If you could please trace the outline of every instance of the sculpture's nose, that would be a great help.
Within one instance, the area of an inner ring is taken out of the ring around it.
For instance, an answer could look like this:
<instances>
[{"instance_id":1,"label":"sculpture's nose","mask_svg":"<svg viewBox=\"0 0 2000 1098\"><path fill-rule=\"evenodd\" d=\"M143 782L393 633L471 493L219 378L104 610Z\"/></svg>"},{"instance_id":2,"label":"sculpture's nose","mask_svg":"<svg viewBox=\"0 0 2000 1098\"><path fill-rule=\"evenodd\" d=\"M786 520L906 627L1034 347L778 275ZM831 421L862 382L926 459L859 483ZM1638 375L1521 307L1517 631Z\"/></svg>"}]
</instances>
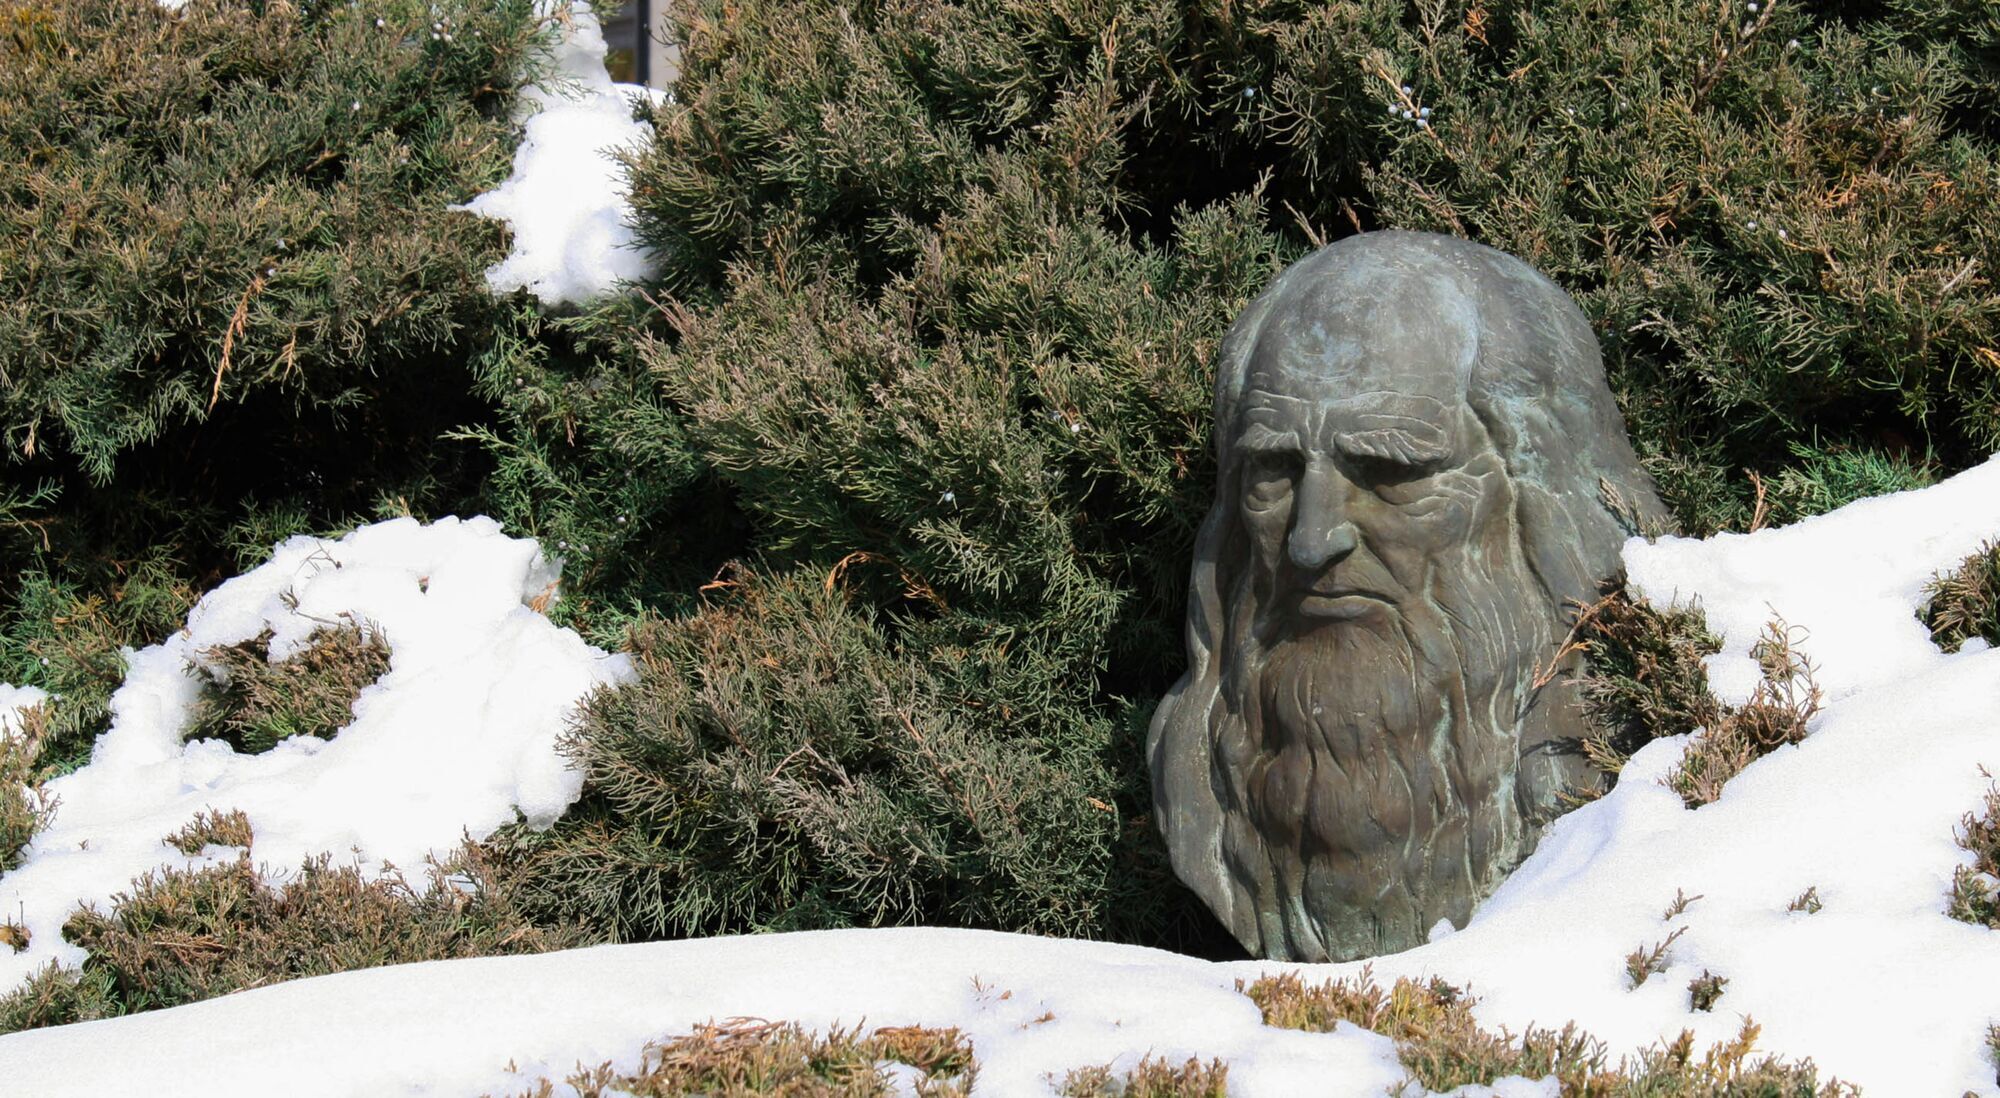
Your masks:
<instances>
[{"instance_id":1,"label":"sculpture's nose","mask_svg":"<svg viewBox=\"0 0 2000 1098\"><path fill-rule=\"evenodd\" d=\"M1307 464L1298 489L1299 499L1293 526L1288 537L1288 553L1294 565L1309 573L1316 573L1348 556L1357 546L1358 533L1347 512L1355 487L1342 473L1323 460L1315 459Z\"/></svg>"}]
</instances>

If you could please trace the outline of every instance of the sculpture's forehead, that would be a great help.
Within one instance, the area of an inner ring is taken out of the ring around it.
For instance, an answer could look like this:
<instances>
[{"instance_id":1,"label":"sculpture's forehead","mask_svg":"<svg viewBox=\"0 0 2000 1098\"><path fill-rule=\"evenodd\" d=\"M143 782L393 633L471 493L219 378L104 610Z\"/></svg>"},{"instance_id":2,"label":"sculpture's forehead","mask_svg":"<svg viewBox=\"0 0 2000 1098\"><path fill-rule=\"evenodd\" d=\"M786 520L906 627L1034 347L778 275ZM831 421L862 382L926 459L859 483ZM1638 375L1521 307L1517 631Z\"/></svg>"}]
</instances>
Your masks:
<instances>
[{"instance_id":1,"label":"sculpture's forehead","mask_svg":"<svg viewBox=\"0 0 2000 1098\"><path fill-rule=\"evenodd\" d=\"M1335 433L1361 439L1358 449L1389 451L1378 456L1432 457L1448 446L1453 420L1463 406L1478 347L1477 316L1472 303L1455 280L1376 264L1306 281L1283 295L1264 320L1250 358L1243 395L1243 428L1259 426L1271 431L1305 431L1308 445L1332 446Z\"/></svg>"}]
</instances>

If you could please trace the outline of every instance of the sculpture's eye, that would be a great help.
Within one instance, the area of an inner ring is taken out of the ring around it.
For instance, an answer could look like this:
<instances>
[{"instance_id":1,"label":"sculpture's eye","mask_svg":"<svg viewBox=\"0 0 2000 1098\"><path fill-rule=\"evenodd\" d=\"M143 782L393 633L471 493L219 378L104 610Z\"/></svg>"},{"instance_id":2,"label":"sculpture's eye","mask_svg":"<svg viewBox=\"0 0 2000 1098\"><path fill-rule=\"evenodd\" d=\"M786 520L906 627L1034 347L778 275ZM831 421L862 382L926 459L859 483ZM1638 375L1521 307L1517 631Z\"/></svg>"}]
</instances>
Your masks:
<instances>
[{"instance_id":1,"label":"sculpture's eye","mask_svg":"<svg viewBox=\"0 0 2000 1098\"><path fill-rule=\"evenodd\" d=\"M1298 477L1302 463L1296 455L1279 452L1255 452L1250 457L1245 470L1246 502L1254 508L1262 509L1277 505L1290 495Z\"/></svg>"},{"instance_id":2,"label":"sculpture's eye","mask_svg":"<svg viewBox=\"0 0 2000 1098\"><path fill-rule=\"evenodd\" d=\"M1438 471L1439 463L1412 463L1389 458L1366 456L1352 456L1348 460L1357 481L1371 487L1394 486L1424 478Z\"/></svg>"}]
</instances>

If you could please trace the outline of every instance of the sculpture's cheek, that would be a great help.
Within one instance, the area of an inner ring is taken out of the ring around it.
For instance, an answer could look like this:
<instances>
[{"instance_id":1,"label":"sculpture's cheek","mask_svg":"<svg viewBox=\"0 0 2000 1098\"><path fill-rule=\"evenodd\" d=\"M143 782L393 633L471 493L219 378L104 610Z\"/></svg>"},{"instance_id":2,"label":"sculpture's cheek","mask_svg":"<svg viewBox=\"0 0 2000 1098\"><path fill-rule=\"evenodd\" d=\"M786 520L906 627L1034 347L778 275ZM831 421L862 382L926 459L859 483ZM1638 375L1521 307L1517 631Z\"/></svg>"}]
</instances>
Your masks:
<instances>
[{"instance_id":1,"label":"sculpture's cheek","mask_svg":"<svg viewBox=\"0 0 2000 1098\"><path fill-rule=\"evenodd\" d=\"M1433 552L1481 539L1485 529L1498 515L1504 515L1509 495L1503 472L1497 468L1480 469L1481 463L1381 489L1379 494L1393 509L1400 539Z\"/></svg>"},{"instance_id":2,"label":"sculpture's cheek","mask_svg":"<svg viewBox=\"0 0 2000 1098\"><path fill-rule=\"evenodd\" d=\"M1260 564L1268 568L1273 568L1282 556L1292 517L1291 497L1289 493L1283 500L1271 504L1247 497L1240 509L1245 528Z\"/></svg>"},{"instance_id":3,"label":"sculpture's cheek","mask_svg":"<svg viewBox=\"0 0 2000 1098\"><path fill-rule=\"evenodd\" d=\"M1384 492L1384 499L1391 504L1399 541L1428 550L1438 550L1464 541L1470 535L1476 500L1467 496L1459 482L1469 479L1452 474L1446 474L1399 486L1394 494Z\"/></svg>"}]
</instances>

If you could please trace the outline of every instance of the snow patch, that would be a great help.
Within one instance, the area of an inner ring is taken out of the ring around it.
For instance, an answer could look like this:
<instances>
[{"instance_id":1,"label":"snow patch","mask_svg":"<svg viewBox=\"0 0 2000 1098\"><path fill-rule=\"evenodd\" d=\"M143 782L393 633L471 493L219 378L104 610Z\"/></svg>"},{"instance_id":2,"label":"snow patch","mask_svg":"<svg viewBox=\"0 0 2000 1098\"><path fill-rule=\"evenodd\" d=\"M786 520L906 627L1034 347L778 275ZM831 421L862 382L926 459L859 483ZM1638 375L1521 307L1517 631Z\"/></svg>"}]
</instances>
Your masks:
<instances>
[{"instance_id":1,"label":"snow patch","mask_svg":"<svg viewBox=\"0 0 2000 1098\"><path fill-rule=\"evenodd\" d=\"M1817 679L1829 702L1909 681L1942 666L1946 660L1915 615L1925 584L2000 534L2000 456L1930 488L1867 499L1788 527L1749 534L1724 533L1705 540L1665 537L1652 544L1633 538L1624 549L1632 592L1660 604L1695 603L1724 645L1707 663L1711 684L1720 699L1735 705L1747 700L1761 673L1749 652L1761 629L1776 616L1803 630L1799 645L1818 667Z\"/></svg>"},{"instance_id":2,"label":"snow patch","mask_svg":"<svg viewBox=\"0 0 2000 1098\"><path fill-rule=\"evenodd\" d=\"M1324 1035L1268 1027L1229 973L1200 960L1140 947L965 930L905 928L829 931L597 947L550 954L401 965L282 984L165 1011L0 1037L0 1076L25 1093L48 1097L119 1093L143 1078L149 1093L230 1096L440 1095L510 1094L608 1060L630 1070L646 1041L688 1032L698 1023L740 1016L795 1021L810 1030L919 1024L959 1026L972 1041L979 1064L975 1094L1004 1096L1049 1094L1069 1069L1107 1063L1124 1072L1148 1054L1177 1065L1191 1057L1228 1059L1234 1095L1383 1095L1404 1077L1390 1040L1348 1025ZM283 1041L271 1040L276 1020L297 1018L311 1024L282 1025Z\"/></svg>"},{"instance_id":3,"label":"snow patch","mask_svg":"<svg viewBox=\"0 0 2000 1098\"><path fill-rule=\"evenodd\" d=\"M0 682L0 735L18 734L21 730L20 713L44 702L50 697L44 690L31 686L16 686Z\"/></svg>"},{"instance_id":4,"label":"snow patch","mask_svg":"<svg viewBox=\"0 0 2000 1098\"><path fill-rule=\"evenodd\" d=\"M612 83L605 63L606 45L599 22L587 4L555 0L550 17L560 24L562 38L554 53L555 74L549 81L523 89L523 137L510 178L459 208L511 224L513 237L510 255L485 273L490 288L498 295L525 288L546 304L579 303L607 295L621 284L650 276L654 264L638 245L629 219L628 186L616 154L650 144L654 128L633 118L635 103L658 95L646 87Z\"/></svg>"},{"instance_id":5,"label":"snow patch","mask_svg":"<svg viewBox=\"0 0 2000 1098\"><path fill-rule=\"evenodd\" d=\"M630 678L629 659L597 650L537 612L554 594L558 571L532 541L506 537L493 519L448 519L426 526L407 518L364 527L336 541L297 536L276 547L271 561L208 592L191 611L186 628L159 645L127 653L127 677L111 699L112 722L83 768L46 784L58 803L53 821L26 847L24 864L0 878L0 911L25 920L32 937L26 953L0 952L0 992L13 987L51 960L78 965L85 953L61 941L61 923L81 902L108 908L112 896L148 870L213 865L211 853L186 857L161 841L204 809L245 811L254 829L256 860L280 873L323 851L375 873L392 864L414 870L430 853L455 848L465 832L482 838L522 813L537 825L551 822L579 796L581 779L556 751L555 740L578 699L594 687ZM389 671L356 698L353 722L330 741L296 736L261 754L240 754L220 741L180 739L204 680L192 669L208 648L241 643L269 630L274 661L294 652L320 627L343 621L377 630L391 648Z\"/></svg>"}]
</instances>

